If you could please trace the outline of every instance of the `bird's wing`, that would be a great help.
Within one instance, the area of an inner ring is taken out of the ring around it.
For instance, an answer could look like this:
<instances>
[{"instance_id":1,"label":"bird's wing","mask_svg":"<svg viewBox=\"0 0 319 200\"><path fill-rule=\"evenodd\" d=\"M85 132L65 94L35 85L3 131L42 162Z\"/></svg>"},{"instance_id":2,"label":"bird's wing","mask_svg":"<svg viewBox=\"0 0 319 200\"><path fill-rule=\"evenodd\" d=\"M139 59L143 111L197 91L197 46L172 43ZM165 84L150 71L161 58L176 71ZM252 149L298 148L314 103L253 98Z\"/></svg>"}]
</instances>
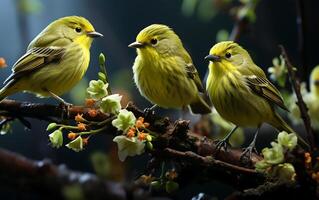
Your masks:
<instances>
[{"instance_id":1,"label":"bird's wing","mask_svg":"<svg viewBox=\"0 0 319 200\"><path fill-rule=\"evenodd\" d=\"M254 75L249 75L251 76L244 76L248 85L251 89L254 92L258 95L262 97L275 104L283 109L288 111L287 107L284 104L283 98L282 97L280 93L270 81L266 78L262 77L258 77Z\"/></svg>"},{"instance_id":2,"label":"bird's wing","mask_svg":"<svg viewBox=\"0 0 319 200\"><path fill-rule=\"evenodd\" d=\"M202 84L201 80L199 76L199 74L197 70L193 64L192 63L188 63L187 65L186 63L186 68L187 76L192 79L195 83L197 87L200 92L205 92L205 91Z\"/></svg>"},{"instance_id":3,"label":"bird's wing","mask_svg":"<svg viewBox=\"0 0 319 200\"><path fill-rule=\"evenodd\" d=\"M6 84L12 80L15 80L21 77L50 63L55 62L59 62L65 52L65 48L59 47L34 47L27 51L27 53L22 56L14 65L12 69L12 74L5 80L4 84Z\"/></svg>"}]
</instances>

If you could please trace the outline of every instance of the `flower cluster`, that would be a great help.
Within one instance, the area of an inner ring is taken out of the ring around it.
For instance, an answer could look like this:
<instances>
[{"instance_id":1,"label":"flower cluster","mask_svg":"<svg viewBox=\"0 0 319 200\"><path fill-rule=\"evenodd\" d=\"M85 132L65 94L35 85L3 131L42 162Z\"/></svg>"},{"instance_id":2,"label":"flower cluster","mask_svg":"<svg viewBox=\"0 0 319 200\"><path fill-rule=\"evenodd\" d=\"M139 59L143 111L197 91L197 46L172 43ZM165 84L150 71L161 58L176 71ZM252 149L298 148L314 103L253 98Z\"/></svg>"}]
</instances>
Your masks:
<instances>
[{"instance_id":1,"label":"flower cluster","mask_svg":"<svg viewBox=\"0 0 319 200\"><path fill-rule=\"evenodd\" d=\"M278 83L279 85L279 86L283 87L285 86L287 70L285 60L281 54L279 58L276 57L272 59L273 66L268 68L268 72L270 73L270 79Z\"/></svg>"},{"instance_id":2,"label":"flower cluster","mask_svg":"<svg viewBox=\"0 0 319 200\"><path fill-rule=\"evenodd\" d=\"M288 180L293 181L295 178L295 170L292 164L290 163L285 162L285 157L286 153L292 150L296 147L297 143L297 137L295 133L293 133L287 134L289 133L282 131L284 132L280 132L277 138L277 142L271 142L271 148L263 148L262 152L264 159L256 163L255 167L258 172L266 173L272 177L276 177L281 180Z\"/></svg>"},{"instance_id":3,"label":"flower cluster","mask_svg":"<svg viewBox=\"0 0 319 200\"><path fill-rule=\"evenodd\" d=\"M54 131L48 136L52 146L58 148L63 145L63 130L69 131L67 136L70 142L65 146L77 152L83 150L83 147L88 144L88 141L91 136L104 130L108 126L107 122L109 122L108 119L102 122L90 121L84 118L83 114L78 113L74 119L77 125L69 125L52 123L48 125L47 131ZM99 58L100 68L101 72L99 72L99 80L91 80L87 89L87 93L89 97L85 102L86 107L89 108L87 114L87 118L94 119L100 112L109 113L116 115L118 115L121 109L121 104L120 102L122 97L118 94L111 94L107 80L105 65L105 58L102 53Z\"/></svg>"},{"instance_id":4,"label":"flower cluster","mask_svg":"<svg viewBox=\"0 0 319 200\"><path fill-rule=\"evenodd\" d=\"M149 150L153 148L151 141L152 141L152 136L148 132L149 123L144 122L144 118L141 117L137 119L132 112L131 112L124 109L119 111L117 118L112 121L112 125L123 133L112 140L117 143L118 147L118 155L120 160L123 161L125 160L127 156L133 156L143 154L146 146Z\"/></svg>"}]
</instances>

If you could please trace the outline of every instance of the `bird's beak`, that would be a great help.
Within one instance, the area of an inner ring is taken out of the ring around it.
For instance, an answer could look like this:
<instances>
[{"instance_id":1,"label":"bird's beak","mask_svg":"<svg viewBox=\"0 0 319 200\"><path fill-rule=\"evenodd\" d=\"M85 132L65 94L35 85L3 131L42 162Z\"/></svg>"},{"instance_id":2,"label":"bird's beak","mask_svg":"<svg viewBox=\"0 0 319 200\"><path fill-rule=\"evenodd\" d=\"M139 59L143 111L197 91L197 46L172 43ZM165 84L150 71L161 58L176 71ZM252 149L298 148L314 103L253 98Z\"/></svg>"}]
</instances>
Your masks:
<instances>
[{"instance_id":1,"label":"bird's beak","mask_svg":"<svg viewBox=\"0 0 319 200\"><path fill-rule=\"evenodd\" d=\"M128 47L133 48L141 48L145 45L143 43L139 42L135 41L137 42L134 42L128 45Z\"/></svg>"},{"instance_id":2,"label":"bird's beak","mask_svg":"<svg viewBox=\"0 0 319 200\"><path fill-rule=\"evenodd\" d=\"M213 55L207 55L204 59L207 61L217 62L221 61L221 58L219 56Z\"/></svg>"},{"instance_id":3,"label":"bird's beak","mask_svg":"<svg viewBox=\"0 0 319 200\"><path fill-rule=\"evenodd\" d=\"M314 85L319 86L319 80L315 80L314 83Z\"/></svg>"},{"instance_id":4,"label":"bird's beak","mask_svg":"<svg viewBox=\"0 0 319 200\"><path fill-rule=\"evenodd\" d=\"M92 32L87 32L87 36L91 37L92 38L103 37L103 34L100 33L95 31L90 31Z\"/></svg>"}]
</instances>

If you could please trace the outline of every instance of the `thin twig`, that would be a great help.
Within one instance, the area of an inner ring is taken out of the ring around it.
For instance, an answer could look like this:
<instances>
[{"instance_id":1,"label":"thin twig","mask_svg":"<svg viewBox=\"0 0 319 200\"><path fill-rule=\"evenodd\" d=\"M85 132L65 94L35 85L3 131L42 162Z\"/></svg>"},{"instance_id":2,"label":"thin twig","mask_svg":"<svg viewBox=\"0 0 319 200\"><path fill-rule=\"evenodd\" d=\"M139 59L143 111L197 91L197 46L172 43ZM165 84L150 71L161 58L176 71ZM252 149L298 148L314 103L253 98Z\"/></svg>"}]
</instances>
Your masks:
<instances>
[{"instance_id":1,"label":"thin twig","mask_svg":"<svg viewBox=\"0 0 319 200\"><path fill-rule=\"evenodd\" d=\"M296 76L293 65L292 65L290 60L285 49L282 45L279 45L279 47L287 65L288 74L290 79L291 84L294 92L296 94L297 100L296 104L298 105L301 115L302 120L303 120L306 131L307 138L310 143L312 149L313 151L316 147L315 148L316 137L313 131L310 118L308 114L308 109L306 104L305 103L301 94L300 87L300 81Z\"/></svg>"},{"instance_id":2,"label":"thin twig","mask_svg":"<svg viewBox=\"0 0 319 200\"><path fill-rule=\"evenodd\" d=\"M305 10L304 0L296 0L297 14L296 20L298 32L298 44L301 62L301 65L303 69L300 73L303 80L307 80L308 70L308 68L306 60L306 38L305 36L306 26L304 18L305 18Z\"/></svg>"},{"instance_id":3,"label":"thin twig","mask_svg":"<svg viewBox=\"0 0 319 200\"><path fill-rule=\"evenodd\" d=\"M251 169L235 165L218 160L217 160L210 156L201 156L193 152L189 151L183 152L169 148L167 148L163 151L169 156L178 159L188 160L189 161L200 165L212 167L220 167L235 173L242 174L249 174L254 175L259 174L253 169Z\"/></svg>"},{"instance_id":4,"label":"thin twig","mask_svg":"<svg viewBox=\"0 0 319 200\"><path fill-rule=\"evenodd\" d=\"M233 27L232 31L229 37L229 40L233 41L238 42L239 39L243 32L244 33L246 31L249 24L249 21L245 18L240 18L242 19L238 19Z\"/></svg>"}]
</instances>

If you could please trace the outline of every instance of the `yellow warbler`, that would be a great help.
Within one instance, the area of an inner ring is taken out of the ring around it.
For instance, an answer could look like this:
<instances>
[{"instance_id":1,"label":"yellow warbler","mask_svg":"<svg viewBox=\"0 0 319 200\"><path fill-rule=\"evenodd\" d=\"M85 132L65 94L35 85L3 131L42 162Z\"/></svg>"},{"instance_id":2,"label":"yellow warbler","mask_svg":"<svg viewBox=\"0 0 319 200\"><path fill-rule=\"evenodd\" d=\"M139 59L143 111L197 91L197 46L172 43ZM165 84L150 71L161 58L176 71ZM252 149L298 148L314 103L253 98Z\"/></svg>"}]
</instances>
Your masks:
<instances>
[{"instance_id":1,"label":"yellow warbler","mask_svg":"<svg viewBox=\"0 0 319 200\"><path fill-rule=\"evenodd\" d=\"M12 69L12 73L4 82L5 86L0 91L0 100L10 95L21 91L34 93L41 97L47 97L51 96L57 99L63 103L67 104L63 99L58 96L68 91L80 81L88 68L90 57L90 48L94 37L101 37L102 35L94 30L94 28L88 20L82 17L76 16L70 16L68 17L60 18L49 25L37 36L33 40L29 45L26 52L14 65Z\"/></svg>"},{"instance_id":2,"label":"yellow warbler","mask_svg":"<svg viewBox=\"0 0 319 200\"><path fill-rule=\"evenodd\" d=\"M248 52L236 43L231 41L227 41L225 42L221 42L213 46L205 59L211 61L209 65L209 75L207 79L207 90L213 104L217 111L224 119L233 123L235 127L222 141L218 143L218 148L225 146L228 139L238 126L249 127L257 127L257 130L251 143L243 153L244 156L249 152L249 157L254 149L256 140L260 126L264 123L268 123L280 131L285 131L289 133L294 132L290 126L275 112L274 107L275 105L287 110L280 93L268 79L262 69L255 65Z\"/></svg>"},{"instance_id":3,"label":"yellow warbler","mask_svg":"<svg viewBox=\"0 0 319 200\"><path fill-rule=\"evenodd\" d=\"M152 103L165 108L179 108L189 106L192 112L198 114L205 114L210 113L211 109L204 100L199 92L204 92L204 90L200 78L190 56L184 48L180 39L167 25L153 24L143 29L137 36L136 41L129 45L128 47L137 48L137 56L133 68L134 76L134 80L141 94Z\"/></svg>"}]
</instances>

